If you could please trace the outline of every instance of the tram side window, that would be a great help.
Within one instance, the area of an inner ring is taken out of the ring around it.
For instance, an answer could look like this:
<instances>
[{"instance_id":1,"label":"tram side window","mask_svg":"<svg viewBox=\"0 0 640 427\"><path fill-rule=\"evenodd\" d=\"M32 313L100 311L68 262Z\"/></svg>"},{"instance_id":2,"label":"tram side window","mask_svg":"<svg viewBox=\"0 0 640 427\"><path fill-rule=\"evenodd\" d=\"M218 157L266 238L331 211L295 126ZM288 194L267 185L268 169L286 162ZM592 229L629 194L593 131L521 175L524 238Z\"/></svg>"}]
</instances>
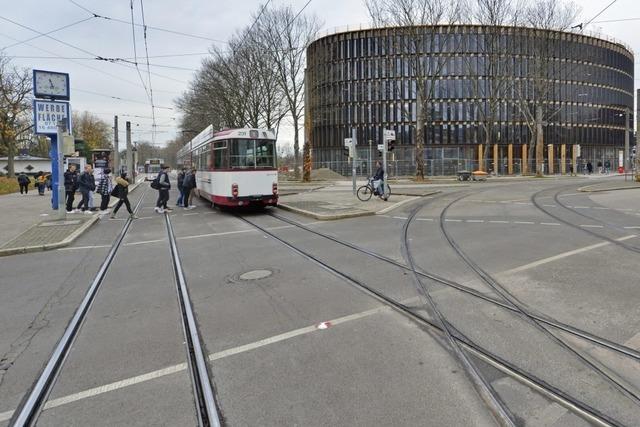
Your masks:
<instances>
[{"instance_id":1,"label":"tram side window","mask_svg":"<svg viewBox=\"0 0 640 427\"><path fill-rule=\"evenodd\" d=\"M231 142L231 149L230 162L232 168L255 168L255 147L254 140L239 139Z\"/></svg>"},{"instance_id":2,"label":"tram side window","mask_svg":"<svg viewBox=\"0 0 640 427\"><path fill-rule=\"evenodd\" d=\"M256 152L256 168L275 168L276 166L275 145L275 141L269 140L257 140L255 152Z\"/></svg>"},{"instance_id":3,"label":"tram side window","mask_svg":"<svg viewBox=\"0 0 640 427\"><path fill-rule=\"evenodd\" d=\"M213 144L214 168L214 170L227 169L229 168L227 145L227 141L218 141Z\"/></svg>"}]
</instances>

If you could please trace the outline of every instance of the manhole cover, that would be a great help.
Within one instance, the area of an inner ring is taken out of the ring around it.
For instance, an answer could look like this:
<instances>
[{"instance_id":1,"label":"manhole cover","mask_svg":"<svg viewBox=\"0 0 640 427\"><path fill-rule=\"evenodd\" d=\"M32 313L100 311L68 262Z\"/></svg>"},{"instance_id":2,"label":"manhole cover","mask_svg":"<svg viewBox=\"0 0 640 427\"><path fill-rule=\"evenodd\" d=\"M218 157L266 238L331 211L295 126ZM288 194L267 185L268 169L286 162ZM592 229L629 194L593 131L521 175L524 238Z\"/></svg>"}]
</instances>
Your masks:
<instances>
[{"instance_id":1,"label":"manhole cover","mask_svg":"<svg viewBox=\"0 0 640 427\"><path fill-rule=\"evenodd\" d=\"M270 276L273 274L272 271L268 270L254 270L241 274L239 277L240 280L248 281L253 280L257 280L265 278Z\"/></svg>"}]
</instances>

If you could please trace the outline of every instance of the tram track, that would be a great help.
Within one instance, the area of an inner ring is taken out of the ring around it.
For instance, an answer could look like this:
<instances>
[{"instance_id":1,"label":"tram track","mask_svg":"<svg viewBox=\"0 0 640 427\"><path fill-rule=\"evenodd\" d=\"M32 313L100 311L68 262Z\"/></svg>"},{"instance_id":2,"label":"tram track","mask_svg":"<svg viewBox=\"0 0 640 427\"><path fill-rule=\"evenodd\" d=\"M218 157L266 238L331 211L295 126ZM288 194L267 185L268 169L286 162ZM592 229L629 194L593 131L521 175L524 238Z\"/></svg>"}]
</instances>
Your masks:
<instances>
[{"instance_id":1,"label":"tram track","mask_svg":"<svg viewBox=\"0 0 640 427\"><path fill-rule=\"evenodd\" d=\"M460 246L450 233L449 233L445 224L445 218L448 210L456 203L469 195L463 195L447 204L441 212L439 220L440 229L448 243L457 255L481 280L506 301L515 308L515 313L566 351L577 358L584 364L628 397L634 400L636 404L640 404L640 395L628 386L607 373L601 368L559 337L553 334L536 319L530 315L530 311L524 307L524 305L516 296L511 293L490 274L479 266ZM416 209L405 223L410 224L419 209Z\"/></svg>"},{"instance_id":2,"label":"tram track","mask_svg":"<svg viewBox=\"0 0 640 427\"><path fill-rule=\"evenodd\" d=\"M184 335L186 342L187 358L195 400L199 426L206 427L219 427L221 423L221 417L216 403L214 390L208 368L207 361L192 305L171 221L170 216L165 213L164 217L168 235L174 274L175 281L179 304Z\"/></svg>"},{"instance_id":3,"label":"tram track","mask_svg":"<svg viewBox=\"0 0 640 427\"><path fill-rule=\"evenodd\" d=\"M72 352L76 340L99 292L101 287L119 252L134 220L128 217L113 242L104 260L100 266L89 287L43 369L34 384L25 395L10 419L9 425L13 427L24 427L36 425L68 357ZM202 427L218 427L223 424L215 400L215 396L207 366L205 353L197 328L195 317L191 303L170 216L165 214L164 219L168 240L176 294L182 326L184 344L186 352L187 365L189 370L194 399L197 424ZM149 191L147 187L134 206L134 213L139 211Z\"/></svg>"},{"instance_id":4,"label":"tram track","mask_svg":"<svg viewBox=\"0 0 640 427\"><path fill-rule=\"evenodd\" d=\"M628 347L556 320L541 314L534 313L525 309L528 315L540 322L561 331L633 360L640 362L640 352ZM400 268L406 271L411 271L410 267L393 259L361 247L354 244L319 231L274 213L269 213L270 216L288 224L349 248L358 252ZM423 270L418 265L415 272L421 277L459 291L492 304L503 309L514 312L518 311L515 307L501 300L494 298L479 291L454 281Z\"/></svg>"},{"instance_id":5,"label":"tram track","mask_svg":"<svg viewBox=\"0 0 640 427\"><path fill-rule=\"evenodd\" d=\"M128 231L133 220L129 217L116 237L100 267L83 298L40 374L27 394L25 395L10 421L10 425L16 427L34 426L36 422L68 356L90 309L98 293L106 275ZM134 208L134 213L137 212L147 193L148 187L138 200Z\"/></svg>"},{"instance_id":6,"label":"tram track","mask_svg":"<svg viewBox=\"0 0 640 427\"><path fill-rule=\"evenodd\" d=\"M454 340L468 352L509 376L536 390L550 399L557 402L580 416L598 425L609 426L619 426L624 425L608 415L602 413L588 404L577 399L521 368L495 354L471 340L443 318L453 340ZM437 322L428 318L352 276L339 269L328 264L309 252L281 238L265 228L242 216L237 216L240 220L263 233L326 271L343 280L352 286L420 324L428 326L443 334L447 333ZM410 267L399 265L403 269L410 271ZM351 245L344 241L346 247ZM422 275L416 271L416 276Z\"/></svg>"},{"instance_id":7,"label":"tram track","mask_svg":"<svg viewBox=\"0 0 640 427\"><path fill-rule=\"evenodd\" d=\"M540 194L548 189L543 189L533 194L530 199L532 203L536 208L550 217L562 223L599 239L604 240L610 243L635 253L640 253L640 248L626 243L617 239L595 232L593 230L577 225L555 213L552 212L545 208L537 199L539 198ZM560 190L556 191L553 196L556 205L574 214L599 223L604 226L623 232L627 231L616 225L588 215L571 208L560 201L559 197L561 193L566 186L563 186Z\"/></svg>"}]
</instances>

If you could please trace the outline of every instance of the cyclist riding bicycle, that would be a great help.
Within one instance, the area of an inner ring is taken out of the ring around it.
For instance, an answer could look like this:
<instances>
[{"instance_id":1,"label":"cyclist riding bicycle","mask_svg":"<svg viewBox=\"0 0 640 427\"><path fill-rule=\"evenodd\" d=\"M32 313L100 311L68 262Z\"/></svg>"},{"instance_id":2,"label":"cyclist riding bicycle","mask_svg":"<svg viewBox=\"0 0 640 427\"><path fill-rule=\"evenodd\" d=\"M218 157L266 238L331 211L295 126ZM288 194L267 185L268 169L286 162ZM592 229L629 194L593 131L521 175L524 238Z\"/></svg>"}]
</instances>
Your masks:
<instances>
[{"instance_id":1,"label":"cyclist riding bicycle","mask_svg":"<svg viewBox=\"0 0 640 427\"><path fill-rule=\"evenodd\" d=\"M374 187L374 194L383 199L384 193L384 170L380 161L376 161L377 170L372 178Z\"/></svg>"}]
</instances>

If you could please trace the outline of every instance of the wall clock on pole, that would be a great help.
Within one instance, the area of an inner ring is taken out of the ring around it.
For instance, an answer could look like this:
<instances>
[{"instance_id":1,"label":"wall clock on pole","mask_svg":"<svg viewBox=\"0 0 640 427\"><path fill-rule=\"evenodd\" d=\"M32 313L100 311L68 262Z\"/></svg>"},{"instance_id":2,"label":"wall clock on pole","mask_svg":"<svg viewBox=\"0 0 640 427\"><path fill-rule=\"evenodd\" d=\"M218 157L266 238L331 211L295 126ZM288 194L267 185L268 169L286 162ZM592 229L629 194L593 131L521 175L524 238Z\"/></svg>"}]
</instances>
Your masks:
<instances>
[{"instance_id":1,"label":"wall clock on pole","mask_svg":"<svg viewBox=\"0 0 640 427\"><path fill-rule=\"evenodd\" d=\"M65 100L70 100L69 85L69 74L67 73L54 72L34 69L33 72L33 80L34 96L37 98L43 98Z\"/></svg>"}]
</instances>

